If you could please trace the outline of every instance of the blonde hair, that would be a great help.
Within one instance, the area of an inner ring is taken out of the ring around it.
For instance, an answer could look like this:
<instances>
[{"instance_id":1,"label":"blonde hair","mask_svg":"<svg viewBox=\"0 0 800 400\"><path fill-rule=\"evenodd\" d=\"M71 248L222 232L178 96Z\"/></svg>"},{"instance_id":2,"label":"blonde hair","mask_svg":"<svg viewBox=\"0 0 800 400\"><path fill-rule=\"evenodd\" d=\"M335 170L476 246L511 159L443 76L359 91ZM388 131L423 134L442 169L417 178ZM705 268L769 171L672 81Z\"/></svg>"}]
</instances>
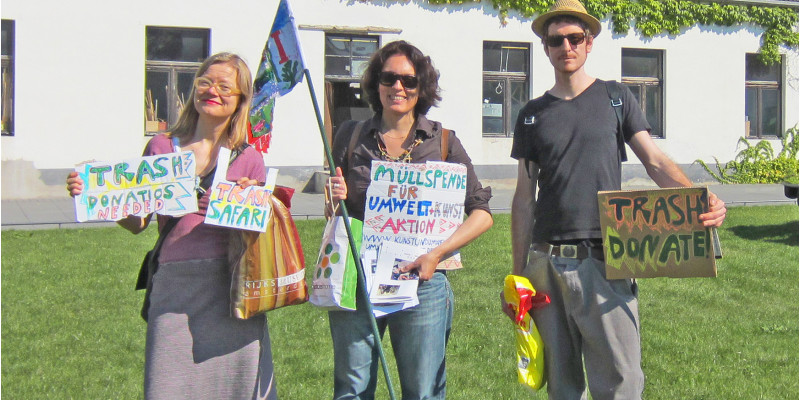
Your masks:
<instances>
[{"instance_id":1,"label":"blonde hair","mask_svg":"<svg viewBox=\"0 0 800 400\"><path fill-rule=\"evenodd\" d=\"M226 52L222 52L213 55L204 60L195 75L195 79L203 75L214 64L230 64L237 72L237 83L239 91L239 102L236 109L230 118L227 126L228 148L235 149L245 143L248 131L249 109L253 93L252 80L250 70L242 58L235 54ZM191 104L186 104L180 114L178 120L171 130L169 136L181 139L193 136L200 115L194 105L194 101L196 93L194 82L190 94Z\"/></svg>"}]
</instances>

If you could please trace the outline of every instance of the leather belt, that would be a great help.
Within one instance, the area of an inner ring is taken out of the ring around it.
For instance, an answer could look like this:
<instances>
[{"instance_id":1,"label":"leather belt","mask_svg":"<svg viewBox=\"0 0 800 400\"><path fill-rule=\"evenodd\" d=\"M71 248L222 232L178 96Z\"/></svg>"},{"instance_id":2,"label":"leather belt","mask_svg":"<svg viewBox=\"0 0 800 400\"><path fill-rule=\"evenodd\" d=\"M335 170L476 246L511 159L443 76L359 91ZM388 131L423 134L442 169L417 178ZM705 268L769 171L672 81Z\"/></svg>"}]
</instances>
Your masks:
<instances>
[{"instance_id":1,"label":"leather belt","mask_svg":"<svg viewBox=\"0 0 800 400\"><path fill-rule=\"evenodd\" d=\"M545 243L532 244L531 248L536 251L545 253L551 256L556 257L579 259L594 258L600 260L604 260L604 255L603 248L595 248L578 245L564 245L556 246Z\"/></svg>"}]
</instances>

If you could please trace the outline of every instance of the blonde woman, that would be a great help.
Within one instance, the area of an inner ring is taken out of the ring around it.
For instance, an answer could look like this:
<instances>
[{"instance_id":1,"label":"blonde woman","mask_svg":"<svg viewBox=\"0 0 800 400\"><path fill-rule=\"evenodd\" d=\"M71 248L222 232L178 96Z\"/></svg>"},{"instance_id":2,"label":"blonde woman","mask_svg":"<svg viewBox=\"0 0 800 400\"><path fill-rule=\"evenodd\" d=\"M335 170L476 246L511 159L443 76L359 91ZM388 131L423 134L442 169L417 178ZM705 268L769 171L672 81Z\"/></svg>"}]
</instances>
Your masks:
<instances>
[{"instance_id":1,"label":"blonde woman","mask_svg":"<svg viewBox=\"0 0 800 400\"><path fill-rule=\"evenodd\" d=\"M266 319L262 316L240 321L229 315L229 295L231 275L228 260L230 230L203 223L209 201L209 193L198 187L198 211L176 218L158 215L159 232L169 225L171 229L165 238L158 258L159 266L148 285L150 289L149 303L143 311L148 321L146 347L144 390L146 399L228 399L277 399ZM253 92L250 69L238 55L220 52L206 59L197 72L191 94L192 106L185 107L171 132L153 137L145 147L144 156L188 150L193 152L197 163L198 182L206 176L213 176L221 146L240 152L228 168L227 179L246 186L265 180L265 169L261 155L253 148L244 146L247 128L248 111ZM131 216L119 221L119 225L136 234L147 228L151 218ZM76 173L71 173L67 180L67 188L72 196L82 193L83 183Z\"/></svg>"}]
</instances>

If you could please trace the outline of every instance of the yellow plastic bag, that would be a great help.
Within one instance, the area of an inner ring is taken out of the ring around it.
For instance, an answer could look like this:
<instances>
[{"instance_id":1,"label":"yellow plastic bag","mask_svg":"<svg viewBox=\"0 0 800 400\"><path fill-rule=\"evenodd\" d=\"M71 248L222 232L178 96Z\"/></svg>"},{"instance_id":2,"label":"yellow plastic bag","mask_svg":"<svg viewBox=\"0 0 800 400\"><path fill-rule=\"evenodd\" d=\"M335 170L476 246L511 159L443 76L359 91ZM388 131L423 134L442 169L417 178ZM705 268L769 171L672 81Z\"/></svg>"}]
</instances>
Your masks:
<instances>
[{"instance_id":1,"label":"yellow plastic bag","mask_svg":"<svg viewBox=\"0 0 800 400\"><path fill-rule=\"evenodd\" d=\"M537 308L542 307L549 303L549 298L544 294L537 295L529 280L523 276L509 275L505 278L504 287L504 297L506 302L512 309L516 315L515 332L517 355L517 361L518 379L520 383L534 390L540 389L544 384L546 379L544 359L543 344L540 334L533 320L528 312L531 308Z\"/></svg>"}]
</instances>

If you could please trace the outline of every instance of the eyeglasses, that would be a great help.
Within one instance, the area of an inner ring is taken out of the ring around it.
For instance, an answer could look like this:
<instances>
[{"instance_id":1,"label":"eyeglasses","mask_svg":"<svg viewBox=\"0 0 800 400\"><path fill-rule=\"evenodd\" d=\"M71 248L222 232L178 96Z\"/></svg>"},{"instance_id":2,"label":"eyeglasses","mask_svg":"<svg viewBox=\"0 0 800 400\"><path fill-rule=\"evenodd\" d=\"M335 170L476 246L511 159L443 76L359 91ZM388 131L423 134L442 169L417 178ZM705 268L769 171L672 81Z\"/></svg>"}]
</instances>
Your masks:
<instances>
[{"instance_id":1,"label":"eyeglasses","mask_svg":"<svg viewBox=\"0 0 800 400\"><path fill-rule=\"evenodd\" d=\"M550 47L558 47L562 46L565 38L569 41L570 45L575 46L579 45L583 43L586 37L586 33L580 32L582 33L573 33L565 35L560 35L546 36L544 42Z\"/></svg>"},{"instance_id":2,"label":"eyeglasses","mask_svg":"<svg viewBox=\"0 0 800 400\"><path fill-rule=\"evenodd\" d=\"M417 76L413 75L401 75L390 72L381 72L379 75L379 83L386 86L393 86L399 79L405 89L413 89L417 87L419 82Z\"/></svg>"},{"instance_id":3,"label":"eyeglasses","mask_svg":"<svg viewBox=\"0 0 800 400\"><path fill-rule=\"evenodd\" d=\"M232 87L228 84L224 83L214 83L209 79L205 77L199 77L194 82L195 86L199 92L204 92L208 91L212 87L214 87L220 96L229 96L241 94L242 92Z\"/></svg>"}]
</instances>

